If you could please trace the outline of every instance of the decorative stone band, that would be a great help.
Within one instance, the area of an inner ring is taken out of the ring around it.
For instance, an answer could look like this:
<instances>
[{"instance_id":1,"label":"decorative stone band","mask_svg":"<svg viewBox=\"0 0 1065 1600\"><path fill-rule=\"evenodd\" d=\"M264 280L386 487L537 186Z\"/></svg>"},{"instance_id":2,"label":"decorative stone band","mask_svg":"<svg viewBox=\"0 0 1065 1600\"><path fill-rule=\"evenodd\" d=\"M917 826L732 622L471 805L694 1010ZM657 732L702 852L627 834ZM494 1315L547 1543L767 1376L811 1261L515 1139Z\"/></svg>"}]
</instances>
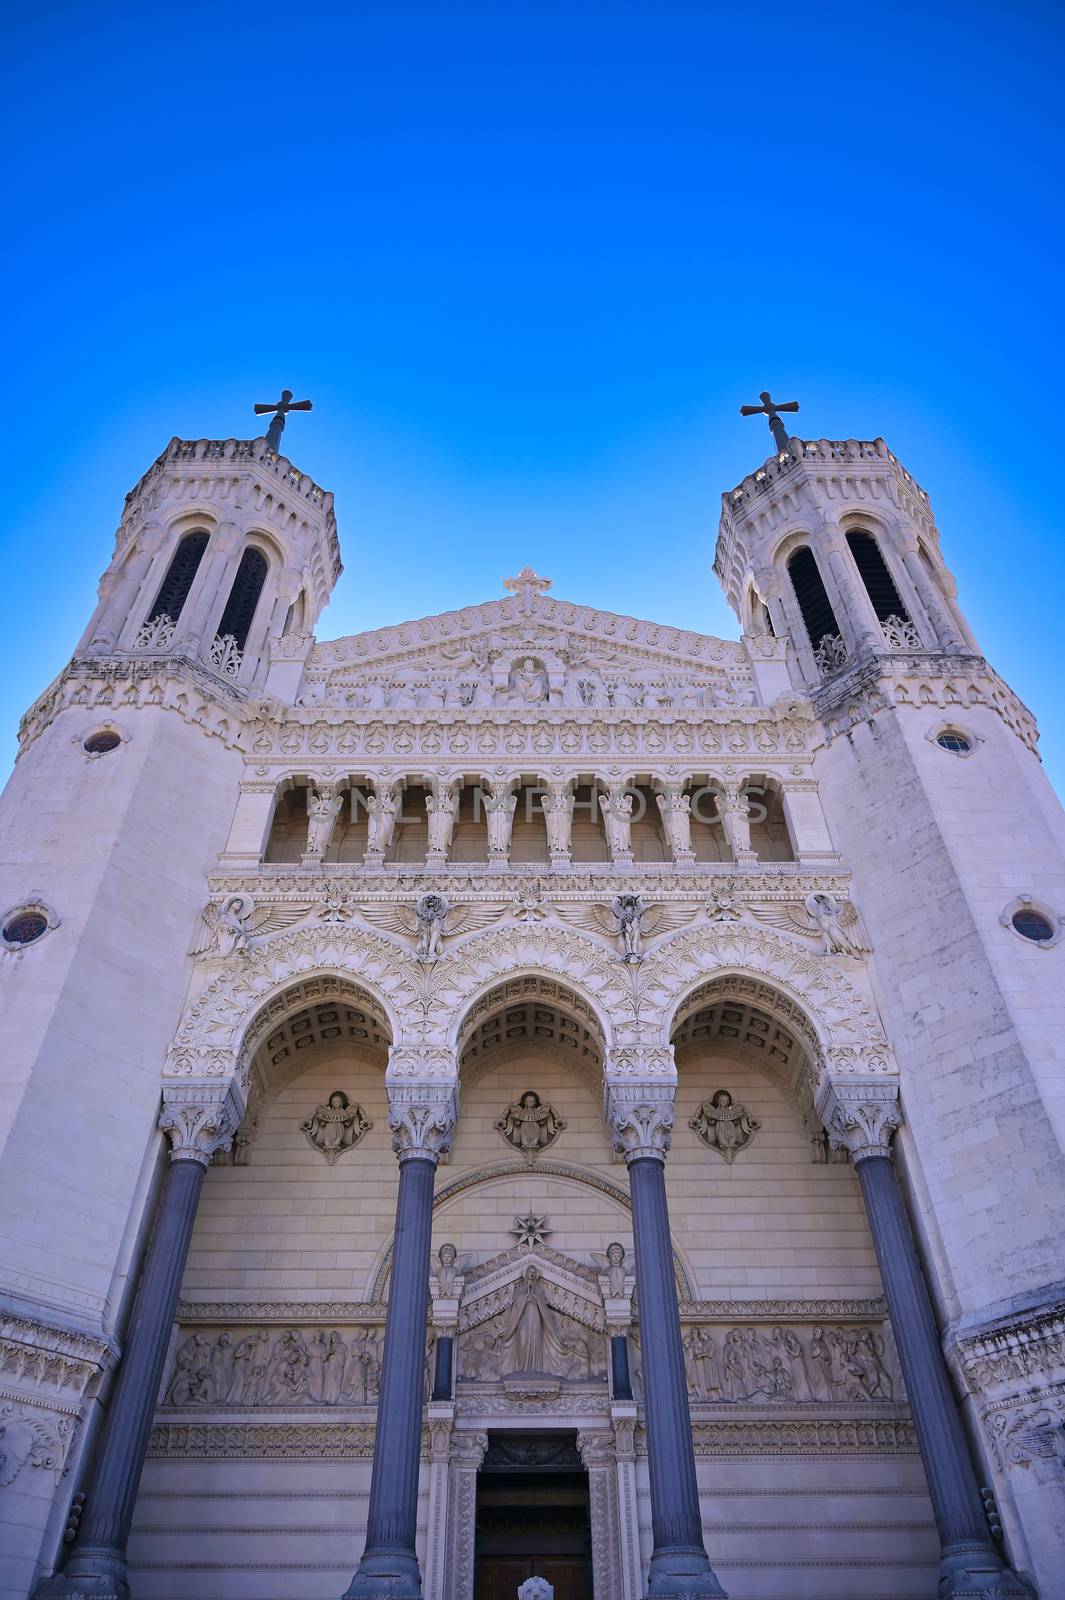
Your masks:
<instances>
[{"instance_id":1,"label":"decorative stone band","mask_svg":"<svg viewBox=\"0 0 1065 1600\"><path fill-rule=\"evenodd\" d=\"M447 1047L398 1043L389 1048L386 1082L391 1083L399 1079L433 1083L436 1089L442 1084L453 1085L458 1083L458 1061L455 1051Z\"/></svg>"},{"instance_id":2,"label":"decorative stone band","mask_svg":"<svg viewBox=\"0 0 1065 1600\"><path fill-rule=\"evenodd\" d=\"M674 1118L675 1083L660 1081L609 1083L605 1094L605 1114L612 1136L613 1147L628 1163L646 1156L664 1163L670 1148Z\"/></svg>"},{"instance_id":3,"label":"decorative stone band","mask_svg":"<svg viewBox=\"0 0 1065 1600\"><path fill-rule=\"evenodd\" d=\"M817 1098L817 1114L827 1129L829 1142L832 1147L846 1149L855 1164L867 1158L890 1156L890 1140L902 1121L897 1082L892 1081L828 1080L822 1086Z\"/></svg>"},{"instance_id":4,"label":"decorative stone band","mask_svg":"<svg viewBox=\"0 0 1065 1600\"><path fill-rule=\"evenodd\" d=\"M435 1164L450 1149L457 1113L457 1102L454 1088L447 1083L402 1082L388 1084L389 1104L389 1123L393 1136L393 1149L400 1163L414 1159L429 1159Z\"/></svg>"},{"instance_id":5,"label":"decorative stone band","mask_svg":"<svg viewBox=\"0 0 1065 1600\"><path fill-rule=\"evenodd\" d=\"M244 1113L244 1106L234 1084L197 1086L176 1083L163 1085L163 1109L158 1123L171 1142L171 1161L193 1160L207 1168L217 1150L228 1150Z\"/></svg>"}]
</instances>

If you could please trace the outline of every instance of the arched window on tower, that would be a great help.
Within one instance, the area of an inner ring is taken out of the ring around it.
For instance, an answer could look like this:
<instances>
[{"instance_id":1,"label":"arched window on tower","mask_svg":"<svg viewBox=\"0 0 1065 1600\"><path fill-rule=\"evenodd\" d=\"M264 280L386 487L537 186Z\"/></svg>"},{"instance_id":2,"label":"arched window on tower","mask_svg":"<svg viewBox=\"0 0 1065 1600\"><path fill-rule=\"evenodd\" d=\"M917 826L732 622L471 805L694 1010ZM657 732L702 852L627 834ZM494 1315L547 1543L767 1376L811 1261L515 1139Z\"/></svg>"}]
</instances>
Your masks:
<instances>
[{"instance_id":1,"label":"arched window on tower","mask_svg":"<svg viewBox=\"0 0 1065 1600\"><path fill-rule=\"evenodd\" d=\"M812 648L817 651L826 637L837 639L841 637L840 629L813 553L808 547L800 547L789 559L787 565L790 578Z\"/></svg>"},{"instance_id":2,"label":"arched window on tower","mask_svg":"<svg viewBox=\"0 0 1065 1600\"><path fill-rule=\"evenodd\" d=\"M875 538L866 530L851 530L846 535L848 546L880 623L896 618L905 623L911 620Z\"/></svg>"},{"instance_id":3,"label":"arched window on tower","mask_svg":"<svg viewBox=\"0 0 1065 1600\"><path fill-rule=\"evenodd\" d=\"M208 532L196 531L187 534L182 538L172 558L152 609L145 621L150 624L166 616L173 622L177 621L186 602L209 539Z\"/></svg>"},{"instance_id":4,"label":"arched window on tower","mask_svg":"<svg viewBox=\"0 0 1065 1600\"><path fill-rule=\"evenodd\" d=\"M232 637L237 650L244 651L251 625L268 570L268 562L259 550L248 548L244 553L237 571L218 629L218 638Z\"/></svg>"}]
</instances>

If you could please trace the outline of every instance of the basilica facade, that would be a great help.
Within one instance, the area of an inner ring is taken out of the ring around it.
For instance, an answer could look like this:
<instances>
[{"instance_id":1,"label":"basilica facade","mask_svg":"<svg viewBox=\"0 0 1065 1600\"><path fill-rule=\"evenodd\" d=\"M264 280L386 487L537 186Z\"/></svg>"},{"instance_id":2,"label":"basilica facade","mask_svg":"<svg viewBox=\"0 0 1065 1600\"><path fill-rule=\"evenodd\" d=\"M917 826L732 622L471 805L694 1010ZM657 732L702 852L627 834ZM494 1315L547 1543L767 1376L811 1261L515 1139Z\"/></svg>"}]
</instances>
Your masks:
<instances>
[{"instance_id":1,"label":"basilica facade","mask_svg":"<svg viewBox=\"0 0 1065 1600\"><path fill-rule=\"evenodd\" d=\"M172 442L127 497L97 607L69 664L24 716L18 762L0 804L0 982L5 1020L0 1105L0 1596L106 1600L500 1600L537 1575L563 1600L732 1595L735 1600L990 1600L1065 1596L1065 818L1041 770L1032 715L980 654L944 562L928 496L882 441L788 440L722 499L714 572L739 620L739 639L717 639L563 600L529 567L463 610L327 641L315 629L342 568L332 497L262 438Z\"/></svg>"}]
</instances>

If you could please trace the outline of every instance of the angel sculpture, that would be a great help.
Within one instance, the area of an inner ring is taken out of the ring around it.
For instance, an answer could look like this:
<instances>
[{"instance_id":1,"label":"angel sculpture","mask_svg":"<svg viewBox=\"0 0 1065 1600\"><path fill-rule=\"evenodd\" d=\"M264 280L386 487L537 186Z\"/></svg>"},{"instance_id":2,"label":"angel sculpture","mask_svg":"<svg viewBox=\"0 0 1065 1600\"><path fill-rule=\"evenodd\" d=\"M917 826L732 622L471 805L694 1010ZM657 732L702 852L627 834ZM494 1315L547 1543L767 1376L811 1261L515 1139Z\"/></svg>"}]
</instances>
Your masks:
<instances>
[{"instance_id":1,"label":"angel sculpture","mask_svg":"<svg viewBox=\"0 0 1065 1600\"><path fill-rule=\"evenodd\" d=\"M503 915L504 908L501 904L475 905L456 908L441 894L429 893L420 897L413 906L400 904L389 905L371 904L362 906L361 914L367 922L396 934L417 940L417 955L420 960L431 963L438 959L442 940L489 926Z\"/></svg>"},{"instance_id":2,"label":"angel sculpture","mask_svg":"<svg viewBox=\"0 0 1065 1600\"><path fill-rule=\"evenodd\" d=\"M330 1165L334 1164L345 1151L353 1148L372 1126L361 1106L352 1103L343 1091L335 1090L329 1095L327 1103L318 1105L311 1114L300 1126L311 1144L323 1154Z\"/></svg>"},{"instance_id":3,"label":"angel sculpture","mask_svg":"<svg viewBox=\"0 0 1065 1600\"><path fill-rule=\"evenodd\" d=\"M623 1245L615 1241L608 1245L605 1253L592 1252L592 1257L602 1273L607 1279L610 1296L617 1299L626 1297L627 1288L626 1283L627 1274L625 1265L626 1253Z\"/></svg>"},{"instance_id":4,"label":"angel sculpture","mask_svg":"<svg viewBox=\"0 0 1065 1600\"><path fill-rule=\"evenodd\" d=\"M454 1244L446 1242L438 1249L436 1275L438 1293L441 1298L448 1299L454 1298L458 1294L462 1275L471 1260L468 1255L459 1255Z\"/></svg>"},{"instance_id":5,"label":"angel sculpture","mask_svg":"<svg viewBox=\"0 0 1065 1600\"><path fill-rule=\"evenodd\" d=\"M841 955L859 957L869 952L871 945L857 908L849 901L840 902L829 892L814 892L805 897L802 906L752 907L759 919L790 932L798 931L809 937L819 936L821 956Z\"/></svg>"},{"instance_id":6,"label":"angel sculpture","mask_svg":"<svg viewBox=\"0 0 1065 1600\"><path fill-rule=\"evenodd\" d=\"M311 907L307 905L256 908L251 895L237 894L227 897L219 906L209 902L201 915L201 923L194 946L189 953L191 957L228 957L235 954L247 958L251 953L252 939L280 931L307 916Z\"/></svg>"},{"instance_id":7,"label":"angel sculpture","mask_svg":"<svg viewBox=\"0 0 1065 1600\"><path fill-rule=\"evenodd\" d=\"M804 907L820 934L822 955L839 954L851 956L859 956L869 951L870 947L856 908L849 902L839 903L831 894L815 892L805 898Z\"/></svg>"},{"instance_id":8,"label":"angel sculpture","mask_svg":"<svg viewBox=\"0 0 1065 1600\"><path fill-rule=\"evenodd\" d=\"M534 1091L526 1090L519 1100L509 1105L495 1126L502 1136L530 1164L541 1151L549 1146L567 1126L551 1104L543 1102Z\"/></svg>"},{"instance_id":9,"label":"angel sculpture","mask_svg":"<svg viewBox=\"0 0 1065 1600\"><path fill-rule=\"evenodd\" d=\"M748 1144L760 1127L760 1122L753 1118L744 1106L734 1104L730 1091L719 1089L711 1098L700 1105L694 1117L689 1120L689 1126L712 1149L731 1165L739 1151Z\"/></svg>"},{"instance_id":10,"label":"angel sculpture","mask_svg":"<svg viewBox=\"0 0 1065 1600\"><path fill-rule=\"evenodd\" d=\"M643 940L672 931L691 922L695 914L693 906L645 905L639 895L618 895L610 905L556 906L559 917L588 931L617 940L622 961L635 965L643 959Z\"/></svg>"}]
</instances>

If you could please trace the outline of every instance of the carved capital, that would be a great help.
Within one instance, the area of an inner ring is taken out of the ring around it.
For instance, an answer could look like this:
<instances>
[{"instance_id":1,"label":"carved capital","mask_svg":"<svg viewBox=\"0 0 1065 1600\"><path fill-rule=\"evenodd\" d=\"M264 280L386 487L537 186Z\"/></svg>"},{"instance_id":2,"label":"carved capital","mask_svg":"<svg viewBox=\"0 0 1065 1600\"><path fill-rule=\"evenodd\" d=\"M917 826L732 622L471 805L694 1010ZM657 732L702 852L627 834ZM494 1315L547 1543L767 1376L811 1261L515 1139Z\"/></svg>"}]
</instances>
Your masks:
<instances>
[{"instance_id":1,"label":"carved capital","mask_svg":"<svg viewBox=\"0 0 1065 1600\"><path fill-rule=\"evenodd\" d=\"M163 1086L163 1105L158 1125L167 1135L171 1144L170 1161L195 1160L207 1167L218 1150L228 1150L245 1111L233 1085L223 1092L213 1086L196 1087L174 1084Z\"/></svg>"},{"instance_id":2,"label":"carved capital","mask_svg":"<svg viewBox=\"0 0 1065 1600\"><path fill-rule=\"evenodd\" d=\"M818 1095L817 1112L826 1127L830 1147L846 1149L853 1163L873 1157L890 1156L890 1139L903 1120L895 1082L839 1082L829 1080Z\"/></svg>"},{"instance_id":3,"label":"carved capital","mask_svg":"<svg viewBox=\"0 0 1065 1600\"><path fill-rule=\"evenodd\" d=\"M613 1148L628 1162L646 1157L664 1162L670 1148L674 1116L674 1084L661 1080L657 1082L611 1084L607 1086L605 1111L612 1137Z\"/></svg>"},{"instance_id":4,"label":"carved capital","mask_svg":"<svg viewBox=\"0 0 1065 1600\"><path fill-rule=\"evenodd\" d=\"M450 1148L457 1112L455 1090L450 1086L437 1083L389 1084L389 1125L393 1134L393 1149L400 1163L410 1159L429 1159L436 1163Z\"/></svg>"}]
</instances>

